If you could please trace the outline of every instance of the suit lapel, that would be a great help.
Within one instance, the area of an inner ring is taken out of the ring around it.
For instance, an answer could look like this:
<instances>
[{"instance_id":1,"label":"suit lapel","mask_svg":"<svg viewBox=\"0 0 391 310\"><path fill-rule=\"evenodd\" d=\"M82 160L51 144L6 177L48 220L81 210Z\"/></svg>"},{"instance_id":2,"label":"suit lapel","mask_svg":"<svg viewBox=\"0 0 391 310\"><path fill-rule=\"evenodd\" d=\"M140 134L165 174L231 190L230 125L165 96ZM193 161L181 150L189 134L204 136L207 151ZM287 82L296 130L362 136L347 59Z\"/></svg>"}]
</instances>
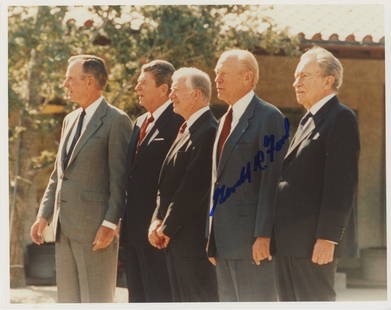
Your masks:
<instances>
[{"instance_id":1,"label":"suit lapel","mask_svg":"<svg viewBox=\"0 0 391 310\"><path fill-rule=\"evenodd\" d=\"M132 136L130 142L129 141L129 146L132 151L135 151L140 132L140 127L136 124L134 127Z\"/></svg>"},{"instance_id":2,"label":"suit lapel","mask_svg":"<svg viewBox=\"0 0 391 310\"><path fill-rule=\"evenodd\" d=\"M84 132L79 139L75 146L74 150L71 155L71 157L68 164L68 168L70 166L82 148L87 142L91 136L95 133L98 128L100 128L103 123L103 119L106 115L108 107L107 101L103 100L102 100L99 106L92 117L87 126Z\"/></svg>"},{"instance_id":3,"label":"suit lapel","mask_svg":"<svg viewBox=\"0 0 391 310\"><path fill-rule=\"evenodd\" d=\"M140 118L140 122L137 125L138 131L137 138L135 142L135 149L137 146L137 144L142 125L148 117L148 113L145 113L145 117ZM157 121L148 133L144 138L139 147L139 153L143 150L146 145L145 141L146 142L149 136L156 126Z\"/></svg>"},{"instance_id":4,"label":"suit lapel","mask_svg":"<svg viewBox=\"0 0 391 310\"><path fill-rule=\"evenodd\" d=\"M151 129L145 137L140 146L139 154L140 153L141 154L155 137L159 134L160 130L167 122L170 118L169 116L173 113L173 109L172 104L171 102L170 104L163 112L157 120ZM140 125L140 127L142 123L141 121Z\"/></svg>"},{"instance_id":5,"label":"suit lapel","mask_svg":"<svg viewBox=\"0 0 391 310\"><path fill-rule=\"evenodd\" d=\"M61 138L60 151L60 157L59 164L61 167L62 170L63 168L63 162L65 157L67 145L69 140L70 135L73 129L77 122L79 113L74 113L73 117L68 120L69 125L65 128L65 130L62 140Z\"/></svg>"},{"instance_id":6,"label":"suit lapel","mask_svg":"<svg viewBox=\"0 0 391 310\"><path fill-rule=\"evenodd\" d=\"M130 142L129 141L127 165L129 172L132 168L136 157L136 152L137 142L139 137L140 131L140 126L138 121L137 121L133 128L132 136Z\"/></svg>"},{"instance_id":7,"label":"suit lapel","mask_svg":"<svg viewBox=\"0 0 391 310\"><path fill-rule=\"evenodd\" d=\"M213 117L213 115L210 109L200 115L198 119L185 131L182 137L176 141L176 145L173 150L175 154L196 132L197 132L200 127L208 121L210 121Z\"/></svg>"},{"instance_id":8,"label":"suit lapel","mask_svg":"<svg viewBox=\"0 0 391 310\"><path fill-rule=\"evenodd\" d=\"M291 153L291 152L299 146L301 142L307 138L315 128L315 125L314 118L310 118L307 123L300 136L297 136L295 135L291 144L285 156L286 159Z\"/></svg>"},{"instance_id":9,"label":"suit lapel","mask_svg":"<svg viewBox=\"0 0 391 310\"><path fill-rule=\"evenodd\" d=\"M203 124L209 119L212 119L213 116L211 111L209 110L205 112L204 112L183 134L179 139L176 139L170 148L162 165L162 167L165 167L167 162L180 150L183 145L185 145L191 137L198 129ZM164 173L164 168L162 168L160 174L159 179L160 181L163 177Z\"/></svg>"},{"instance_id":10,"label":"suit lapel","mask_svg":"<svg viewBox=\"0 0 391 310\"><path fill-rule=\"evenodd\" d=\"M312 132L317 128L319 128L320 125L328 113L330 109L332 109L339 102L337 97L335 96L334 96L324 105L322 107L310 120L309 123L302 133L299 137L294 137L293 141L289 147L285 157L286 160L300 144L309 137Z\"/></svg>"},{"instance_id":11,"label":"suit lapel","mask_svg":"<svg viewBox=\"0 0 391 310\"><path fill-rule=\"evenodd\" d=\"M187 142L190 137L190 131L188 130L186 130L182 135L180 138L175 140L170 148L169 153L168 151L167 157L168 157L172 154L174 154Z\"/></svg>"},{"instance_id":12,"label":"suit lapel","mask_svg":"<svg viewBox=\"0 0 391 310\"><path fill-rule=\"evenodd\" d=\"M258 100L259 100L255 94L254 96L244 113L239 120L239 121L232 133L228 137L223 148L222 153L217 169L217 176L221 175L222 171L223 171L230 156L241 137L247 129L249 125L250 120L254 115L255 106Z\"/></svg>"}]
</instances>

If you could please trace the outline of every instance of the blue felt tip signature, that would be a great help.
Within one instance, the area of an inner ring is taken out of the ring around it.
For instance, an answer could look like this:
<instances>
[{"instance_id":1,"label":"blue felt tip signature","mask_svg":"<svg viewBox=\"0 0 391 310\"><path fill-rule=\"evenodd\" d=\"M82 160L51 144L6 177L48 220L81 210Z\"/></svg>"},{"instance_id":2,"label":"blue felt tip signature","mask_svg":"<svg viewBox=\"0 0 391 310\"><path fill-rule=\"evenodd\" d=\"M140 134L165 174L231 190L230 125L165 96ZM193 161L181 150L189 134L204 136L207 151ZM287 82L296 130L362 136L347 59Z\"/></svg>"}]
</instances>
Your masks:
<instances>
[{"instance_id":1,"label":"blue felt tip signature","mask_svg":"<svg viewBox=\"0 0 391 310\"><path fill-rule=\"evenodd\" d=\"M268 149L263 150L259 150L254 156L252 162L248 161L241 169L240 175L237 181L234 185L230 187L225 185L221 185L215 188L213 195L213 206L210 212L209 216L213 216L216 206L225 202L236 190L239 187L245 182L251 183L251 173L264 170L268 167L267 163L272 163L274 160L275 153L280 151L285 143L289 138L289 131L290 127L289 120L285 117L284 122L285 133L280 139L276 141L274 134L269 135L265 135L263 141L263 146Z\"/></svg>"}]
</instances>

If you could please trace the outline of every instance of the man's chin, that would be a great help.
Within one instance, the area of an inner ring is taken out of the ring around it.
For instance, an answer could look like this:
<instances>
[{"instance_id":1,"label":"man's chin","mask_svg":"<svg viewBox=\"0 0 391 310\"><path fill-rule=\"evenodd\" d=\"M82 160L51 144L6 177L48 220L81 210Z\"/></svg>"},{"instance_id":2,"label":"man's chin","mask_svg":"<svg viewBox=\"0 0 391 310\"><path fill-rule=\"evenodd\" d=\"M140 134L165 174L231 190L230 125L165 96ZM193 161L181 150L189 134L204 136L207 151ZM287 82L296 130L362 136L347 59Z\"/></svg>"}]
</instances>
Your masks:
<instances>
[{"instance_id":1,"label":"man's chin","mask_svg":"<svg viewBox=\"0 0 391 310\"><path fill-rule=\"evenodd\" d=\"M304 102L301 96L296 96L296 100L298 104L303 105L304 105Z\"/></svg>"},{"instance_id":2,"label":"man's chin","mask_svg":"<svg viewBox=\"0 0 391 310\"><path fill-rule=\"evenodd\" d=\"M220 100L225 101L224 98L225 98L224 95L218 92L217 94L217 98Z\"/></svg>"}]
</instances>

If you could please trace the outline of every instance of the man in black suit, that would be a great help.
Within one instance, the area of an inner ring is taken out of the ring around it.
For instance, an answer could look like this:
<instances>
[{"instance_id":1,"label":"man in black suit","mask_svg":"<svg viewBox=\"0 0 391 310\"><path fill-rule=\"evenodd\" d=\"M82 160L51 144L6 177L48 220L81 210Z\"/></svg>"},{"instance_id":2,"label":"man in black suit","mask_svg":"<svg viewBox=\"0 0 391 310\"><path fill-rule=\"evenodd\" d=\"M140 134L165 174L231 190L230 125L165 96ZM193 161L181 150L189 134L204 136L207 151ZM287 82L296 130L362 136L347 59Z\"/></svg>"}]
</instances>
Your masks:
<instances>
[{"instance_id":1,"label":"man in black suit","mask_svg":"<svg viewBox=\"0 0 391 310\"><path fill-rule=\"evenodd\" d=\"M295 80L293 84L298 102L306 108L307 112L301 121L296 133L291 142L284 160L282 174L278 187L273 241L277 254L278 286L280 301L334 301L336 296L334 289L334 280L336 268L335 258L339 251L338 245L341 241L351 212L357 184L358 172L359 136L356 116L350 109L340 103L336 95L342 83L343 69L338 59L325 49L318 47L314 47L302 55L295 72Z\"/></svg>"},{"instance_id":2,"label":"man in black suit","mask_svg":"<svg viewBox=\"0 0 391 310\"><path fill-rule=\"evenodd\" d=\"M121 243L125 251L125 264L130 302L165 302L172 301L165 258L162 252L152 247L148 241L148 229L152 215L156 205L157 182L162 163L169 149L177 134L179 126L183 122L183 118L173 112L173 108L168 96L170 91L171 77L175 69L168 61L156 60L143 66L135 89L139 97L139 103L148 111L137 119L129 147L127 191L127 201L121 236Z\"/></svg>"},{"instance_id":3,"label":"man in black suit","mask_svg":"<svg viewBox=\"0 0 391 310\"><path fill-rule=\"evenodd\" d=\"M151 224L149 236L151 244L158 248L166 249L171 288L175 302L206 302L217 301L216 294L216 279L214 267L208 261L205 251L206 241L205 234L206 216L208 208L210 189L212 150L217 126L217 122L209 108L209 102L211 95L211 83L208 74L194 68L181 68L173 74L173 85L170 97L174 103L174 111L182 116L186 120L181 127L177 137L169 151L163 164L159 178L157 204Z\"/></svg>"}]
</instances>

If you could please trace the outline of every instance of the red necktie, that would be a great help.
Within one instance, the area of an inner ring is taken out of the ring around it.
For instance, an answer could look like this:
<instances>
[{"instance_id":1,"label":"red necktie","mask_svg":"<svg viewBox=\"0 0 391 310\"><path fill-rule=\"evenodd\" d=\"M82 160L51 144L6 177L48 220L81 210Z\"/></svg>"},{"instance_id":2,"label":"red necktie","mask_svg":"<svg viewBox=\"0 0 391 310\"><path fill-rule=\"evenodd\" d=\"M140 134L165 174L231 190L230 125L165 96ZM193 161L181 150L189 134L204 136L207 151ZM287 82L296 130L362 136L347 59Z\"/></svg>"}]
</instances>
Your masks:
<instances>
[{"instance_id":1,"label":"red necktie","mask_svg":"<svg viewBox=\"0 0 391 310\"><path fill-rule=\"evenodd\" d=\"M222 152L222 150L229 134L231 130L232 116L232 107L230 107L226 115L222 130L221 131L219 138L217 147L217 151L216 156L217 162L220 160Z\"/></svg>"},{"instance_id":2,"label":"red necktie","mask_svg":"<svg viewBox=\"0 0 391 310\"><path fill-rule=\"evenodd\" d=\"M178 132L178 134L176 138L176 140L179 140L182 136L184 132L187 127L187 122L184 122L181 126Z\"/></svg>"},{"instance_id":3,"label":"red necktie","mask_svg":"<svg viewBox=\"0 0 391 310\"><path fill-rule=\"evenodd\" d=\"M149 124L154 121L154 119L152 115L148 116L150 117L146 117L141 127L139 137L137 144L137 151L138 153L141 144L146 135L146 131Z\"/></svg>"}]
</instances>

